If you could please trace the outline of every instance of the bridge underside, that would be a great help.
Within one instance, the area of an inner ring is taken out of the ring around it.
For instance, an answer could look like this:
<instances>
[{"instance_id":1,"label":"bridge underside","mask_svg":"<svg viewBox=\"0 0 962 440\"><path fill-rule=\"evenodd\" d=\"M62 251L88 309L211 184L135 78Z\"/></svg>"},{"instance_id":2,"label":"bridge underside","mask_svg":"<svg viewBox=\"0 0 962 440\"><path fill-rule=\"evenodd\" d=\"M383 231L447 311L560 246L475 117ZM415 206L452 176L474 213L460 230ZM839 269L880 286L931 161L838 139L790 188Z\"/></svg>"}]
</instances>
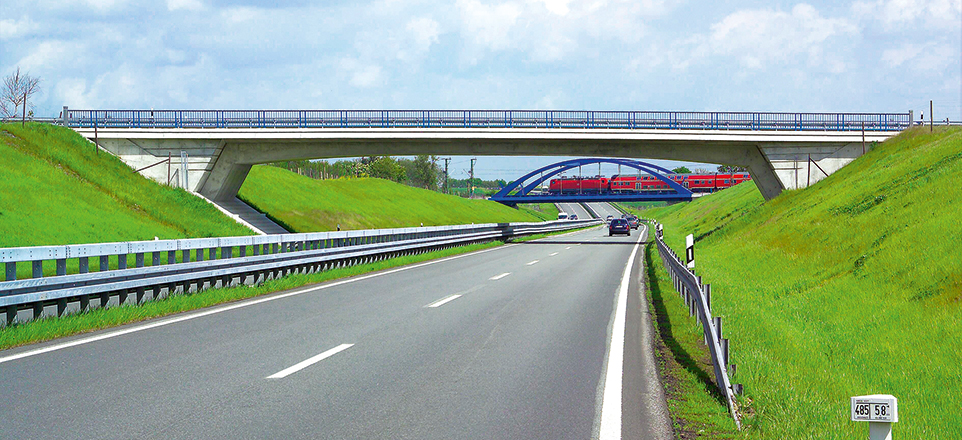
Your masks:
<instances>
[{"instance_id":1,"label":"bridge underside","mask_svg":"<svg viewBox=\"0 0 962 440\"><path fill-rule=\"evenodd\" d=\"M171 167L160 165L141 172L155 180L172 183L200 193L211 200L230 200L236 195L253 165L278 161L380 155L415 155L419 154L500 156L589 156L619 158L673 160L746 166L764 198L772 199L785 189L801 188L818 181L862 154L861 134L848 132L782 132L667 130L573 130L557 129L535 130L480 129L472 130L440 129L403 130L239 129L216 130L101 129L98 134L100 146L117 155L134 168L141 168L172 156ZM874 132L866 136L866 142L881 141L896 133ZM93 141L93 130L77 129L82 134ZM181 167L182 152L188 161Z\"/></svg>"}]
</instances>

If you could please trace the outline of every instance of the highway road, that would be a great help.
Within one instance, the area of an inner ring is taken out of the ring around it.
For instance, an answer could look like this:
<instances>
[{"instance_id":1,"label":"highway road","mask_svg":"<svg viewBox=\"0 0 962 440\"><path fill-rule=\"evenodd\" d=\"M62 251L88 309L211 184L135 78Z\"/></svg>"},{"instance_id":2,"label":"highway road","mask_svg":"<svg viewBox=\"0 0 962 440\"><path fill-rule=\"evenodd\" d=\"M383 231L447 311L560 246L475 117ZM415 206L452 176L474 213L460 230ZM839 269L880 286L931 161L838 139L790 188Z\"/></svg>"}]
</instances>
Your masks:
<instances>
[{"instance_id":1,"label":"highway road","mask_svg":"<svg viewBox=\"0 0 962 440\"><path fill-rule=\"evenodd\" d=\"M622 216L622 212L621 212L612 206L608 203L603 203L593 202L586 204L599 215L603 219L610 215L615 218L619 218Z\"/></svg>"},{"instance_id":2,"label":"highway road","mask_svg":"<svg viewBox=\"0 0 962 440\"><path fill-rule=\"evenodd\" d=\"M504 439L671 438L671 429L650 346L651 327L642 290L644 232L627 237L608 237L605 229L595 228L331 282L137 324L0 352L0 387L7 395L0 404L0 438L191 438L277 438Z\"/></svg>"},{"instance_id":3,"label":"highway road","mask_svg":"<svg viewBox=\"0 0 962 440\"><path fill-rule=\"evenodd\" d=\"M593 217L578 203L557 203L559 209L564 212L569 214L569 215L573 213L577 215L579 219L589 219Z\"/></svg>"}]
</instances>

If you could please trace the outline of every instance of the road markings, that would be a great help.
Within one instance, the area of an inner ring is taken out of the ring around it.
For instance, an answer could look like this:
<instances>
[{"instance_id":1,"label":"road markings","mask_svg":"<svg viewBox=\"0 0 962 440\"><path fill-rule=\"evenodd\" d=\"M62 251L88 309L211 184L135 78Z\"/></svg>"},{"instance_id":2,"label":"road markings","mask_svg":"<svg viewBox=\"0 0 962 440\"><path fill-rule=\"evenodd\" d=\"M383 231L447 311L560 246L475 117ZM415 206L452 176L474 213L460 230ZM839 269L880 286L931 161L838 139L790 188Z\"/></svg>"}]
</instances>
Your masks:
<instances>
[{"instance_id":1,"label":"road markings","mask_svg":"<svg viewBox=\"0 0 962 440\"><path fill-rule=\"evenodd\" d=\"M435 260L362 276L354 277L326 284L286 292L235 303L229 305L208 309L201 312L187 314L168 319L163 319L146 324L132 326L116 331L110 331L94 336L84 337L67 342L55 344L32 350L25 351L0 358L0 364L20 359L39 355L64 349L152 329L207 316L307 293L387 275L485 253L512 248L521 244L509 244L501 246ZM580 231L576 231L552 237L553 238L574 234Z\"/></svg>"},{"instance_id":2,"label":"road markings","mask_svg":"<svg viewBox=\"0 0 962 440\"><path fill-rule=\"evenodd\" d=\"M569 246L565 248L566 250L571 249L571 246Z\"/></svg>"},{"instance_id":3,"label":"road markings","mask_svg":"<svg viewBox=\"0 0 962 440\"><path fill-rule=\"evenodd\" d=\"M490 280L499 280L511 274L509 273L502 273L502 274L491 277Z\"/></svg>"},{"instance_id":4,"label":"road markings","mask_svg":"<svg viewBox=\"0 0 962 440\"><path fill-rule=\"evenodd\" d=\"M604 381L600 425L599 440L621 439L622 427L622 392L626 323L627 300L632 266L641 242L639 240L634 247L627 262L619 288L614 318L613 320Z\"/></svg>"},{"instance_id":5,"label":"road markings","mask_svg":"<svg viewBox=\"0 0 962 440\"><path fill-rule=\"evenodd\" d=\"M453 294L425 306L429 308L436 308L442 305L461 297L462 295L457 294Z\"/></svg>"},{"instance_id":6,"label":"road markings","mask_svg":"<svg viewBox=\"0 0 962 440\"><path fill-rule=\"evenodd\" d=\"M315 356L305 360L292 366L267 377L265 379L280 379L303 369L320 361L330 357L353 346L355 344L342 344Z\"/></svg>"},{"instance_id":7,"label":"road markings","mask_svg":"<svg viewBox=\"0 0 962 440\"><path fill-rule=\"evenodd\" d=\"M528 263L525 264L528 266L530 266L535 264L539 262L539 260L534 260Z\"/></svg>"},{"instance_id":8,"label":"road markings","mask_svg":"<svg viewBox=\"0 0 962 440\"><path fill-rule=\"evenodd\" d=\"M554 256L560 253L561 252L556 252L549 254L549 256Z\"/></svg>"}]
</instances>

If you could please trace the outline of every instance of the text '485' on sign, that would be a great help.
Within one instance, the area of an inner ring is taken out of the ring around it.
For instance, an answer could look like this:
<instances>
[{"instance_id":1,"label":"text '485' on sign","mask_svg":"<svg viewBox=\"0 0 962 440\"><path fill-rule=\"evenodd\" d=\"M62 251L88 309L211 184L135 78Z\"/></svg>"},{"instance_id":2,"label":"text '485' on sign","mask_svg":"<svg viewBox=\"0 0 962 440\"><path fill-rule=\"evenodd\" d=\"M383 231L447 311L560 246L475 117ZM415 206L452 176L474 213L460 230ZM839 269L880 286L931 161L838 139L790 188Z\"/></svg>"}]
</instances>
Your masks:
<instances>
[{"instance_id":1,"label":"text '485' on sign","mask_svg":"<svg viewBox=\"0 0 962 440\"><path fill-rule=\"evenodd\" d=\"M883 422L894 423L898 421L897 406L897 400L894 396L888 395L869 395L861 396L851 397L851 421Z\"/></svg>"}]
</instances>

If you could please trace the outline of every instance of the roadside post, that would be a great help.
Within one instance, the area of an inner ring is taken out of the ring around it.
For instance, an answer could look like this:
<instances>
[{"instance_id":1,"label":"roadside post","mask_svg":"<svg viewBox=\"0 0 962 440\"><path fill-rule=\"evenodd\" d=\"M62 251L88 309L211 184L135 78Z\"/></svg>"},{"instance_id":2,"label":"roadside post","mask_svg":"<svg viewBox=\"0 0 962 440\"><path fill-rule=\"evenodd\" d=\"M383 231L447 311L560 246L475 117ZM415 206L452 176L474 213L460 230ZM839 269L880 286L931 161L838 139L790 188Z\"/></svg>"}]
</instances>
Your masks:
<instances>
[{"instance_id":1,"label":"roadside post","mask_svg":"<svg viewBox=\"0 0 962 440\"><path fill-rule=\"evenodd\" d=\"M693 234L689 234L686 238L686 267L689 269L694 269L695 264L694 261L694 239Z\"/></svg>"},{"instance_id":2,"label":"roadside post","mask_svg":"<svg viewBox=\"0 0 962 440\"><path fill-rule=\"evenodd\" d=\"M897 402L897 398L891 395L876 394L876 395L855 396L851 398L851 421L869 421L869 440L892 440L892 424L898 422Z\"/></svg>"}]
</instances>

